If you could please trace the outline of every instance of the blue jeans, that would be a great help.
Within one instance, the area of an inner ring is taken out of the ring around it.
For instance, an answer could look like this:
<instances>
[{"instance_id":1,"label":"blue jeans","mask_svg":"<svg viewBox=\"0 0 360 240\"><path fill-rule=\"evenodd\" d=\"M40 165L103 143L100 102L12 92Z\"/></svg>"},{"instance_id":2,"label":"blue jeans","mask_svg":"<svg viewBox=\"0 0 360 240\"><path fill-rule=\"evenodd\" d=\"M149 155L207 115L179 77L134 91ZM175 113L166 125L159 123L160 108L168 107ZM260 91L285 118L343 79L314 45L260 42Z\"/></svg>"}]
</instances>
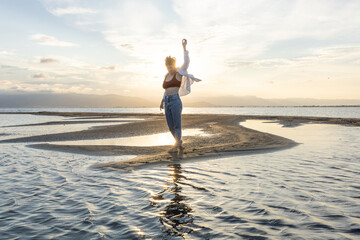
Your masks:
<instances>
[{"instance_id":1,"label":"blue jeans","mask_svg":"<svg viewBox=\"0 0 360 240\"><path fill-rule=\"evenodd\" d=\"M165 112L166 120L170 131L176 141L176 145L181 145L182 142L181 139L182 132L181 127L181 120L182 106L182 102L178 94L172 94L174 95L164 96Z\"/></svg>"}]
</instances>

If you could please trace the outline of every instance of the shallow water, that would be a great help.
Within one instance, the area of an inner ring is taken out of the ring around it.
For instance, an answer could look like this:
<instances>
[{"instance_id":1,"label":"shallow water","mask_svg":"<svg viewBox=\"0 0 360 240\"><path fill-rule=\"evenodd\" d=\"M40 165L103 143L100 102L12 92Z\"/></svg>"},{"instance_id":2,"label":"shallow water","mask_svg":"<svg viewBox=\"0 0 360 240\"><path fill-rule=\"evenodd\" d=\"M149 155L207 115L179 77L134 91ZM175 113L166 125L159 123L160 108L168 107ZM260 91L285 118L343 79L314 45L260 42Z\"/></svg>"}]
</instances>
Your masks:
<instances>
[{"instance_id":1,"label":"shallow water","mask_svg":"<svg viewBox=\"0 0 360 240\"><path fill-rule=\"evenodd\" d=\"M90 129L96 127L104 127L108 126L113 125L125 124L131 121L141 121L144 119L126 118L120 118L82 119L72 117L50 116L19 114L14 115L8 114L0 114L0 140L38 135L61 133L67 132L80 131ZM40 125L46 123L49 125Z\"/></svg>"},{"instance_id":2,"label":"shallow water","mask_svg":"<svg viewBox=\"0 0 360 240\"><path fill-rule=\"evenodd\" d=\"M71 141L51 142L51 144L70 145L114 145L119 146L117 145L128 146L155 146L172 145L176 143L173 137L169 131L165 133L160 133L148 135L131 137L108 138L104 139L85 140ZM190 136L201 136L205 137L207 136L211 136L211 134L206 133L201 130L203 129L194 128L192 129L185 129L181 132L183 137Z\"/></svg>"},{"instance_id":3,"label":"shallow water","mask_svg":"<svg viewBox=\"0 0 360 240\"><path fill-rule=\"evenodd\" d=\"M106 157L96 157L33 149L21 144L1 144L0 159L0 232L3 239L26 238L89 239L278 239L357 239L360 233L360 161L359 156L360 128L334 125L305 125L294 128L284 128L275 123L263 123L254 120L240 124L290 138L302 144L288 150L249 155L210 159L206 161L187 162L153 166L129 172L101 170L90 167L95 163L118 161L132 156Z\"/></svg>"}]
</instances>

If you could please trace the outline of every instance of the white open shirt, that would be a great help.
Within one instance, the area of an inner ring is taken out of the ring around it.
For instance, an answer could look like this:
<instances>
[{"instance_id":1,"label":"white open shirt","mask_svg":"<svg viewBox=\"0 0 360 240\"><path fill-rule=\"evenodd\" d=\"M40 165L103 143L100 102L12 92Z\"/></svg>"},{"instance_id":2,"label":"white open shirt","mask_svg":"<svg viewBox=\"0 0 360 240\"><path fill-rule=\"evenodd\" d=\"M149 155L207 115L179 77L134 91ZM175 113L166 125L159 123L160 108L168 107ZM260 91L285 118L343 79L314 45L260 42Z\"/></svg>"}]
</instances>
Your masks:
<instances>
[{"instance_id":1,"label":"white open shirt","mask_svg":"<svg viewBox=\"0 0 360 240\"><path fill-rule=\"evenodd\" d=\"M195 82L197 82L201 81L200 79L196 78L192 75L187 72L187 70L189 66L190 61L189 57L189 53L188 51L184 51L184 64L178 69L178 73L181 75L182 75L181 85L178 92L180 96L184 96L190 93L191 91L191 85Z\"/></svg>"}]
</instances>

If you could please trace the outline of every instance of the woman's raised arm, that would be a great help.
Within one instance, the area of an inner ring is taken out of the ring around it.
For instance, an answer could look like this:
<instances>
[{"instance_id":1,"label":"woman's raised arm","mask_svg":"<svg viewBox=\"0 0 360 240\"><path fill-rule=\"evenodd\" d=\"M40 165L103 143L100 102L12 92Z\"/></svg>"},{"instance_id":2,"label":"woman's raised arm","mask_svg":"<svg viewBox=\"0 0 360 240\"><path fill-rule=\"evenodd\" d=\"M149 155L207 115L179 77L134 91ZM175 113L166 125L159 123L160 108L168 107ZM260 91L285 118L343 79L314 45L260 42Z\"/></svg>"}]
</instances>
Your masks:
<instances>
[{"instance_id":1,"label":"woman's raised arm","mask_svg":"<svg viewBox=\"0 0 360 240\"><path fill-rule=\"evenodd\" d=\"M182 44L184 51L184 62L180 69L181 70L187 72L187 70L189 66L190 61L189 56L189 54L186 48L187 42L187 40L185 39L182 40Z\"/></svg>"}]
</instances>

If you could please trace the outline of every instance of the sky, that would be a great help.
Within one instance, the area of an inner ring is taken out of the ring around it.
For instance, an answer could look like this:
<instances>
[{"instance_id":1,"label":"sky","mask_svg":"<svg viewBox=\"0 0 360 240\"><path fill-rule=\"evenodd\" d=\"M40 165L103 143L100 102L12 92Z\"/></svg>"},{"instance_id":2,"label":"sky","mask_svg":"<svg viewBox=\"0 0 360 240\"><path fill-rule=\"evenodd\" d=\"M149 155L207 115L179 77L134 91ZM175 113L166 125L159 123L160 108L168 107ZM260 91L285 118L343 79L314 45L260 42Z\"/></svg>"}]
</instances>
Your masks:
<instances>
[{"instance_id":1,"label":"sky","mask_svg":"<svg viewBox=\"0 0 360 240\"><path fill-rule=\"evenodd\" d=\"M188 72L201 79L201 83L193 83L192 96L254 96L266 98L297 98L360 99L360 0L280 0L276 1L264 0L245 1L239 0L90 0L0 0L0 93L33 92L104 94L113 94L161 99L163 93L162 84L166 71L164 60L167 55L176 56L178 67L183 63L182 39L187 38L190 61Z\"/></svg>"}]
</instances>

